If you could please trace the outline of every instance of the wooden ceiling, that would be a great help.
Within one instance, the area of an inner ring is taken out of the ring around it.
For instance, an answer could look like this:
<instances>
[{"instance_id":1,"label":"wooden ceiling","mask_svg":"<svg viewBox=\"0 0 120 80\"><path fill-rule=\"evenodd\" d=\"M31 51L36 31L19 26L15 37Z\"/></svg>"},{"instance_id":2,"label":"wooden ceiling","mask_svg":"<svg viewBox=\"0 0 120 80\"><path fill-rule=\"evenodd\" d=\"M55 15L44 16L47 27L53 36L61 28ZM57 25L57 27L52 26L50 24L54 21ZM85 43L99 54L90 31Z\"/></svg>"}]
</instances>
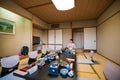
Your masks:
<instances>
[{"instance_id":1,"label":"wooden ceiling","mask_svg":"<svg viewBox=\"0 0 120 80\"><path fill-rule=\"evenodd\" d=\"M48 23L52 23L50 24L54 23L69 22L73 21L86 20L96 19L111 5L114 0L75 0L75 6L74 8L67 11L61 11L57 10L51 1L52 0L11 0L14 2L25 9L30 12L34 15L41 19L42 20Z\"/></svg>"}]
</instances>

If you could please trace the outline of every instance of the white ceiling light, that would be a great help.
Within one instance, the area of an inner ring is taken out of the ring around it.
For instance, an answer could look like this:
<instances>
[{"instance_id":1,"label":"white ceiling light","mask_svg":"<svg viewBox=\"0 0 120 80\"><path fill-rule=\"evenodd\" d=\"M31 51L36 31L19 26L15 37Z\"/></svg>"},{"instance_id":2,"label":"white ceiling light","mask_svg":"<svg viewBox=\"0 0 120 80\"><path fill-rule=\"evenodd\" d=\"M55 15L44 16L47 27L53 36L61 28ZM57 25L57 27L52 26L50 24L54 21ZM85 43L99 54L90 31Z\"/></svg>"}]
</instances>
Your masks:
<instances>
[{"instance_id":1,"label":"white ceiling light","mask_svg":"<svg viewBox=\"0 0 120 80\"><path fill-rule=\"evenodd\" d=\"M74 0L52 0L53 3L58 10L67 10L72 9L75 5Z\"/></svg>"}]
</instances>

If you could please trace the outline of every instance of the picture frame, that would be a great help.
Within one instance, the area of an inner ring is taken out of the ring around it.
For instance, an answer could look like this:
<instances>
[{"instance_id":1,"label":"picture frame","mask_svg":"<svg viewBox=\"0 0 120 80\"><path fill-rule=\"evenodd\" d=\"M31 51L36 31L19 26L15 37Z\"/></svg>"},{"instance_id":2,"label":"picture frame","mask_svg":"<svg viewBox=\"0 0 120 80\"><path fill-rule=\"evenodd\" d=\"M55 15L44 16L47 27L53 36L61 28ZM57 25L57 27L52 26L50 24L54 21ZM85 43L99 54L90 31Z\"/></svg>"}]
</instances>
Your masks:
<instances>
[{"instance_id":1,"label":"picture frame","mask_svg":"<svg viewBox=\"0 0 120 80\"><path fill-rule=\"evenodd\" d=\"M15 34L15 23L16 22L12 21L6 19L0 18L0 34Z\"/></svg>"}]
</instances>

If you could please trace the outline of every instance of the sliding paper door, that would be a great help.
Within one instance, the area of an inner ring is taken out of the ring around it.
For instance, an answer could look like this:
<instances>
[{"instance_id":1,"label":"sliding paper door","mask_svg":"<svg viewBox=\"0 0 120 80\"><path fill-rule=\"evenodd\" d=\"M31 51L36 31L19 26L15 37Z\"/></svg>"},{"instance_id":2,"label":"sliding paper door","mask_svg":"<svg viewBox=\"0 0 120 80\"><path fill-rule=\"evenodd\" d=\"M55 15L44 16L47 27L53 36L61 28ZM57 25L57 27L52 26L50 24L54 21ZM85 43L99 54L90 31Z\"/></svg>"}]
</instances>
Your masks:
<instances>
[{"instance_id":1,"label":"sliding paper door","mask_svg":"<svg viewBox=\"0 0 120 80\"><path fill-rule=\"evenodd\" d=\"M56 32L56 36L55 40L56 44L62 44L62 30L55 30Z\"/></svg>"},{"instance_id":2,"label":"sliding paper door","mask_svg":"<svg viewBox=\"0 0 120 80\"><path fill-rule=\"evenodd\" d=\"M50 50L54 50L55 46L54 47L55 38L54 40L55 35L55 31L53 30L49 30L48 33L48 47Z\"/></svg>"},{"instance_id":3,"label":"sliding paper door","mask_svg":"<svg viewBox=\"0 0 120 80\"><path fill-rule=\"evenodd\" d=\"M53 30L49 30L48 33L48 43L50 44L54 44L55 42L55 38L54 40L55 35L55 31Z\"/></svg>"},{"instance_id":4,"label":"sliding paper door","mask_svg":"<svg viewBox=\"0 0 120 80\"><path fill-rule=\"evenodd\" d=\"M84 28L84 49L87 50L96 50L96 28Z\"/></svg>"},{"instance_id":5,"label":"sliding paper door","mask_svg":"<svg viewBox=\"0 0 120 80\"><path fill-rule=\"evenodd\" d=\"M52 50L58 50L62 48L62 30L61 29L59 30L48 30L48 47Z\"/></svg>"}]
</instances>

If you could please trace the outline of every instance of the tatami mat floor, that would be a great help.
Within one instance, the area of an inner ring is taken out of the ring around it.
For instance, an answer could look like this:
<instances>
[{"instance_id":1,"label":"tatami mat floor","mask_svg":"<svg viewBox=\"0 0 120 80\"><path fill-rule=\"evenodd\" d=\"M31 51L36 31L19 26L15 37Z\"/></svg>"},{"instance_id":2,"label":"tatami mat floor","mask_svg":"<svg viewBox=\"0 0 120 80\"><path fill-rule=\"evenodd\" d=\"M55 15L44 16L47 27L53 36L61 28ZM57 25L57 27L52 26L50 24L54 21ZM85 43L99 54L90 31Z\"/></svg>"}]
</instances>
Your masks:
<instances>
[{"instance_id":1,"label":"tatami mat floor","mask_svg":"<svg viewBox=\"0 0 120 80\"><path fill-rule=\"evenodd\" d=\"M88 64L77 64L77 75L78 77L89 78L94 78L102 80L106 80L104 75L103 72L104 66L105 64L108 60L96 53L95 53L94 57L93 57L95 62L96 63L92 65ZM77 52L77 58L85 58L90 59L89 53L87 52L81 53L83 52L79 53L81 52Z\"/></svg>"}]
</instances>

